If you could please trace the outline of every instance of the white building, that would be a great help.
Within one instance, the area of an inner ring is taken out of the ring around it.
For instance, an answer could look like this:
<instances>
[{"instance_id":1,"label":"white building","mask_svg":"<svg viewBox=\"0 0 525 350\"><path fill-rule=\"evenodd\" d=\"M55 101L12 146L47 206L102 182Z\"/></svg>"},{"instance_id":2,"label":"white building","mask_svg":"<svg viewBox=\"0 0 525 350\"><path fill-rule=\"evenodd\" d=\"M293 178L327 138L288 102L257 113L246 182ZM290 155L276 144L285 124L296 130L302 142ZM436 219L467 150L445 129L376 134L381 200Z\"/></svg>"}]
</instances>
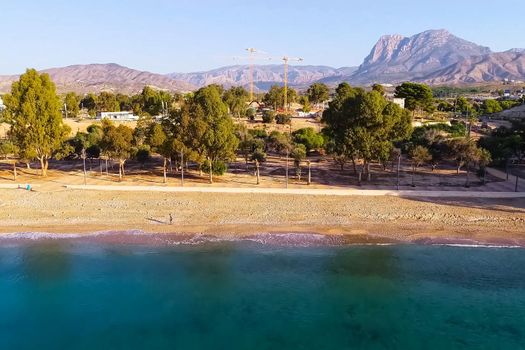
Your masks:
<instances>
[{"instance_id":1,"label":"white building","mask_svg":"<svg viewBox=\"0 0 525 350\"><path fill-rule=\"evenodd\" d=\"M3 101L0 95L0 111L2 111L5 107L3 103Z\"/></svg>"},{"instance_id":2,"label":"white building","mask_svg":"<svg viewBox=\"0 0 525 350\"><path fill-rule=\"evenodd\" d=\"M403 109L405 109L405 98L393 98L392 101L393 103L398 105L399 106Z\"/></svg>"},{"instance_id":3,"label":"white building","mask_svg":"<svg viewBox=\"0 0 525 350\"><path fill-rule=\"evenodd\" d=\"M96 119L101 120L105 119L113 121L138 121L139 117L132 114L134 113L130 111L123 111L121 112L101 112L97 113Z\"/></svg>"}]
</instances>

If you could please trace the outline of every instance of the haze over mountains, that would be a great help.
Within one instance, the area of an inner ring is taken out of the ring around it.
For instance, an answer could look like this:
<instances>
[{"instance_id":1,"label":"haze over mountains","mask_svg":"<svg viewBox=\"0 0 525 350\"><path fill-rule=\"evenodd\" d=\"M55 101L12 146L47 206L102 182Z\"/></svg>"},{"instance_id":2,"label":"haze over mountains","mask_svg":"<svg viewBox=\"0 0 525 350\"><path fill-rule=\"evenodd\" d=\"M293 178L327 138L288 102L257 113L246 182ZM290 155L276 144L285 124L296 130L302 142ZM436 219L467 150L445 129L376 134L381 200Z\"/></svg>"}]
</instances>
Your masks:
<instances>
[{"instance_id":1,"label":"haze over mountains","mask_svg":"<svg viewBox=\"0 0 525 350\"><path fill-rule=\"evenodd\" d=\"M354 85L369 85L375 83L397 83L405 81L417 81L432 84L447 84L451 85L500 81L504 79L525 81L525 49L519 48L497 53L493 52L488 48L457 37L445 30L429 30L410 37L399 35L388 35L381 37L359 67L348 67L336 68L325 66L289 66L289 85L300 88L305 87L315 82L323 82L333 86L343 81L347 81ZM138 92L145 84L172 91L187 91L213 83L221 84L227 87L237 85L248 86L250 81L250 70L248 65L239 65L224 67L208 71L191 73L173 73L165 75L139 71L113 64L91 64L49 69L44 71L50 74L60 91L93 92L104 90L126 93ZM283 84L283 65L256 65L253 70L255 86L259 90L265 90L274 84ZM18 76L0 76L0 92L8 91L11 83Z\"/></svg>"}]
</instances>

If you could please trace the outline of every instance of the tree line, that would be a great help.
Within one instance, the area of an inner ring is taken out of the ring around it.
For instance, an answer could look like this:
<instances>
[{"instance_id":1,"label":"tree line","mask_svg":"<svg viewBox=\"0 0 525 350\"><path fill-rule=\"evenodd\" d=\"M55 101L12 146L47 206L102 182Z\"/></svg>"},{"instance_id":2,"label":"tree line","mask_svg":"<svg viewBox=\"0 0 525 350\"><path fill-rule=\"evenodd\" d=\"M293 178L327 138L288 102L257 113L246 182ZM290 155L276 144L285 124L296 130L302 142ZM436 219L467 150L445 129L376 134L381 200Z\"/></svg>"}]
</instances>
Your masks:
<instances>
[{"instance_id":1,"label":"tree line","mask_svg":"<svg viewBox=\"0 0 525 350\"><path fill-rule=\"evenodd\" d=\"M404 153L411 161L414 173L422 164L428 164L434 169L446 161L455 162L458 174L462 167L467 167L467 185L470 166L477 165L483 170L494 158L509 157L509 153L523 155L523 129L507 131L502 130L490 137L505 138L508 146L502 151L498 149L500 139L485 138L477 143L471 138L464 124L428 126L412 129L413 110L431 110L433 101L431 90L423 84L405 83L397 87L395 94L406 99L407 110L386 99L383 87L375 84L370 92L342 82L331 96L327 87L322 84L313 84L303 96L315 105L331 99L322 115L323 131L318 133L311 127L287 133L275 131L268 134L263 130L248 130L243 123L234 123L234 119L247 116L249 97L244 88L234 87L227 90L217 85L210 85L180 98L146 87L140 94L142 101L150 101L141 104L142 116L134 129L124 125L115 125L108 121L92 125L84 132L78 132L71 138L69 129L62 121L62 103L49 76L29 69L12 87L11 93L4 96L6 108L3 118L10 126L7 139L0 142L0 155L15 157L14 171L16 177L16 159L28 163L35 159L40 162L42 175L46 175L50 158L61 159L68 156L106 160L111 160L118 164L119 178L125 177L125 163L132 158L144 165L153 153L163 158L163 175L166 180L168 167L173 163L182 170L191 162L201 172L207 173L212 183L214 175L224 174L228 164L238 156L242 156L246 163L253 162L259 179L259 165L266 161L268 153L289 156L293 161L296 176L301 179L302 165L310 152L328 153L342 170L350 162L356 175L364 175L371 180L371 163L381 163L385 169ZM283 90L273 87L264 97L268 103L274 102L276 108L284 108ZM109 98L107 93L100 93L95 103L108 106L119 101L116 96ZM267 110L262 118L267 122L290 116ZM150 116L160 112L164 115L160 123ZM310 163L307 162L310 183ZM284 118L281 123L290 123Z\"/></svg>"}]
</instances>

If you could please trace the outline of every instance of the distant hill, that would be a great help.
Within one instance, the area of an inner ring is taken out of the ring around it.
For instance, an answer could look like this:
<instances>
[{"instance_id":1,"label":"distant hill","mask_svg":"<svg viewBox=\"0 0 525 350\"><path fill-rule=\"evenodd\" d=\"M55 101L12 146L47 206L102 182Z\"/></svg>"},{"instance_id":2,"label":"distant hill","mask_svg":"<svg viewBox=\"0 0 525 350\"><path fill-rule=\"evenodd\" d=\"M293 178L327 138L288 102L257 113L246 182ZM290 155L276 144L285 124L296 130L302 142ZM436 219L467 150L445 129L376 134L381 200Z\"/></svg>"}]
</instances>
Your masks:
<instances>
[{"instance_id":1,"label":"distant hill","mask_svg":"<svg viewBox=\"0 0 525 350\"><path fill-rule=\"evenodd\" d=\"M226 87L235 86L249 86L250 80L250 69L248 65L234 65L207 71L191 73L176 73L168 74L168 76L174 79L186 82L199 87L215 83ZM338 77L341 78L346 75L355 70L355 68L348 67L340 68L336 68L325 66L296 66L290 65L288 75L289 85L297 87L306 87L317 81ZM255 65L253 71L254 86L259 90L266 90L274 84L282 84L284 73L284 65Z\"/></svg>"},{"instance_id":2,"label":"distant hill","mask_svg":"<svg viewBox=\"0 0 525 350\"><path fill-rule=\"evenodd\" d=\"M43 70L42 72L48 73L57 86L58 92L74 91L78 93L109 91L124 93L129 94L138 92L142 90L144 86L149 85L161 89L177 92L194 90L196 87L190 84L172 79L163 75L142 71L135 70L112 63L108 64L99 64L75 65L59 68L55 68ZM17 74L12 76L0 76L0 92L8 92L12 82L19 78Z\"/></svg>"},{"instance_id":3,"label":"distant hill","mask_svg":"<svg viewBox=\"0 0 525 350\"><path fill-rule=\"evenodd\" d=\"M508 52L486 54L488 55L470 57L460 61L447 67L436 71L422 78L423 81L430 84L447 84L476 83L494 81L501 81L502 79L517 80L525 80L525 50L520 53L517 51L506 51Z\"/></svg>"}]
</instances>

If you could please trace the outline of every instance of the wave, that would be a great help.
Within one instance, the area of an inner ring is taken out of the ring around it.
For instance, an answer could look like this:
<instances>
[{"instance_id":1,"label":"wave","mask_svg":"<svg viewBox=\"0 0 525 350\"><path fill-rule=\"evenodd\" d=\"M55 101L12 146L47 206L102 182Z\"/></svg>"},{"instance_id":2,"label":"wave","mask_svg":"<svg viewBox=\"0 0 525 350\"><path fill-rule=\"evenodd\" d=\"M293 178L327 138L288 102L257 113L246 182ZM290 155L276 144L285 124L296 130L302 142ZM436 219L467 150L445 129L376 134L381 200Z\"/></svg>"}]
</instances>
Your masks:
<instances>
[{"instance_id":1,"label":"wave","mask_svg":"<svg viewBox=\"0 0 525 350\"><path fill-rule=\"evenodd\" d=\"M99 231L88 233L59 233L37 232L20 232L0 234L0 240L36 241L53 240L94 240L107 243L130 244L175 245L198 245L210 243L224 243L249 242L266 245L304 247L315 246L382 246L405 245L418 245L441 246L468 248L524 248L524 246L515 242L501 243L487 243L470 240L454 239L422 239L412 242L363 242L348 240L348 236L342 235L327 235L315 233L262 233L246 236L224 235L218 236L202 233L198 234L152 233L136 230L114 231Z\"/></svg>"}]
</instances>

